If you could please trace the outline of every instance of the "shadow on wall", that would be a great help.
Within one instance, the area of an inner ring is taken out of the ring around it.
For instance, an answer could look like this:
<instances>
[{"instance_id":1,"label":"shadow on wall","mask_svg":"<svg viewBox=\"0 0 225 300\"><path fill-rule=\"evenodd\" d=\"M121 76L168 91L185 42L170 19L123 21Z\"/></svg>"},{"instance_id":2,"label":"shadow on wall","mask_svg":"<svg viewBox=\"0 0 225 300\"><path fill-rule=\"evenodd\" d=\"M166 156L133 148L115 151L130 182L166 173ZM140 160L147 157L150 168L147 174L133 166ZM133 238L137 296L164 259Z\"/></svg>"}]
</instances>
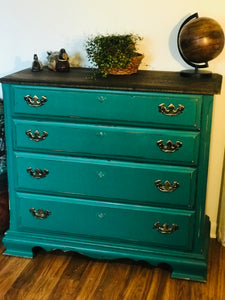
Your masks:
<instances>
[{"instance_id":1,"label":"shadow on wall","mask_svg":"<svg viewBox=\"0 0 225 300\"><path fill-rule=\"evenodd\" d=\"M23 69L25 69L31 66L32 61L32 57L31 56L31 60L22 61L20 57L18 56L16 56L14 60L14 64L11 66L14 66L10 69L6 71L8 72L0 72L0 77L3 77L9 74L19 71ZM2 98L2 95L0 95L0 98ZM0 71L2 71L1 69Z\"/></svg>"},{"instance_id":2,"label":"shadow on wall","mask_svg":"<svg viewBox=\"0 0 225 300\"><path fill-rule=\"evenodd\" d=\"M172 55L176 61L186 69L188 65L186 64L180 55L177 44L177 39L179 30L182 24L190 15L191 14L189 14L179 21L176 26L175 26L171 32L169 39L169 48ZM190 66L189 67L190 69Z\"/></svg>"},{"instance_id":3,"label":"shadow on wall","mask_svg":"<svg viewBox=\"0 0 225 300\"><path fill-rule=\"evenodd\" d=\"M85 63L85 59L84 46L83 47L85 37L81 36L83 37L77 37L66 42L66 44L58 45L57 46L53 44L51 48L52 49L47 48L37 49L38 50L30 49L29 57L27 57L23 60L20 56L16 56L15 55L14 60L6 70L0 70L0 77L2 77L27 68L31 68L32 66L34 54L37 54L38 58L42 63L44 65L48 64L47 63L47 52L50 51L58 51L62 48L65 48L70 58L70 63L72 67L80 67ZM0 98L2 97L0 93Z\"/></svg>"},{"instance_id":4,"label":"shadow on wall","mask_svg":"<svg viewBox=\"0 0 225 300\"><path fill-rule=\"evenodd\" d=\"M3 77L9 74L19 71L23 69L25 69L31 66L32 60L30 61L28 60L24 61L23 62L19 56L16 56L14 60L14 64L11 66L14 66L10 69L6 71L8 72L1 72L3 70L0 70L0 78L1 77ZM3 96L2 92L1 83L0 85L0 98L4 97Z\"/></svg>"}]
</instances>

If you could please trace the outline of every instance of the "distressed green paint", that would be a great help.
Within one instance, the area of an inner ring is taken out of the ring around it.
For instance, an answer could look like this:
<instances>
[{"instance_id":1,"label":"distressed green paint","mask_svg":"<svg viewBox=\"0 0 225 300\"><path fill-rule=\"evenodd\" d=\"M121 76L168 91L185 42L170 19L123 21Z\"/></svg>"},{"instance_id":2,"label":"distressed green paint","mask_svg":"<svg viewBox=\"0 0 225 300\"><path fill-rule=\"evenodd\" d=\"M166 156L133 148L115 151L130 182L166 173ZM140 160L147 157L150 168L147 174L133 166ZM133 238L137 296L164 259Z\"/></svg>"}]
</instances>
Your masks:
<instances>
[{"instance_id":1,"label":"distressed green paint","mask_svg":"<svg viewBox=\"0 0 225 300\"><path fill-rule=\"evenodd\" d=\"M189 230L193 227L194 214L193 211L164 210L142 206L134 205L109 203L90 200L79 199L61 198L56 197L25 194L18 194L18 199L21 213L19 226L21 230L47 233L55 232L59 234L68 234L78 238L81 236L87 239L103 239L110 242L117 241L128 244L138 244L148 246L148 245L166 247L189 249L191 248L193 231ZM169 224L176 223L180 228L171 235L161 234L153 228L154 222L159 221L163 224L166 219ZM29 211L31 200L34 207L40 207L48 209L51 213L46 219L42 220L33 217ZM63 215L67 222L60 221Z\"/></svg>"},{"instance_id":2,"label":"distressed green paint","mask_svg":"<svg viewBox=\"0 0 225 300\"><path fill-rule=\"evenodd\" d=\"M5 118L10 205L10 228L4 238L5 254L32 258L32 247L41 246L48 251L57 248L67 251L77 251L95 258L130 258L136 260L144 260L152 264L167 263L173 268L172 277L200 281L205 281L207 273L207 258L210 222L205 213L205 199L213 96L198 93L192 94L184 93L163 93L163 88L158 92L131 90L104 89L61 87L31 84L27 79L16 84L4 83L3 90L5 109ZM161 103L185 106L184 112L176 116L167 116L160 113L158 107ZM177 142L182 141L182 147L172 153L163 153L156 144L158 140ZM48 98L41 107L30 107L23 98L27 95ZM177 181L180 186L171 192L162 192L154 184L159 179L164 184L167 180L172 184ZM153 227L156 222L167 223L170 228L175 223L179 229L169 234L162 234ZM43 132L47 131L48 135L44 140L37 142L30 140L26 134L27 130ZM30 211L31 208L51 211L50 215L43 219L36 219ZM30 168L48 171L43 178L37 179L26 171ZM55 76L50 72L49 77Z\"/></svg>"},{"instance_id":3,"label":"distressed green paint","mask_svg":"<svg viewBox=\"0 0 225 300\"><path fill-rule=\"evenodd\" d=\"M46 193L50 194L55 193L59 195L66 195L75 197L90 198L115 201L120 202L162 205L178 207L182 206L189 208L193 206L195 194L196 169L176 166L170 166L114 161L104 161L95 159L73 158L62 156L44 155L40 155L24 153L16 153L14 164L14 171L17 176L17 182L16 189L22 191L26 190L30 192L34 191L38 193ZM167 180L172 183L175 181L179 182L180 186L177 190L169 193L161 192L155 185L155 180L161 180L163 183ZM46 177L39 179L33 178L26 170L31 167L34 171L37 167L42 170L46 169L50 172ZM185 193L186 197L182 197Z\"/></svg>"},{"instance_id":4,"label":"distressed green paint","mask_svg":"<svg viewBox=\"0 0 225 300\"><path fill-rule=\"evenodd\" d=\"M48 119L57 117L64 118L68 118L73 122L83 121L88 122L106 123L133 124L140 125L145 124L149 127L151 125L155 126L164 125L168 125L172 127L180 126L182 128L198 129L200 125L200 113L202 100L202 96L198 95L191 95L155 93L120 91L93 90L73 89L65 89L63 98L60 96L61 88L45 87L17 86L12 85L12 90L14 102L13 107L14 114L28 114L34 118L38 117L36 108L29 106L24 99L25 95L38 96L39 100L43 95L48 99L46 103L38 109L38 115L42 116ZM158 107L162 102L167 106L172 103L177 107L179 103L185 106L184 112L174 118L166 116L158 112Z\"/></svg>"},{"instance_id":5,"label":"distressed green paint","mask_svg":"<svg viewBox=\"0 0 225 300\"><path fill-rule=\"evenodd\" d=\"M27 150L36 152L38 151L42 152L70 154L78 156L86 156L112 158L125 160L164 161L174 164L181 162L186 165L196 165L198 161L198 153L200 133L196 132L158 129L124 127L118 126L114 127L94 125L53 122L19 120L17 119L13 121L14 130L16 133L15 146L15 150ZM172 153L165 153L158 147L157 142L162 139L165 145L170 139L175 145L178 141L182 142L182 147ZM44 140L37 142L32 140L24 133L29 129L33 134L37 129L41 135L45 131L49 134Z\"/></svg>"}]
</instances>

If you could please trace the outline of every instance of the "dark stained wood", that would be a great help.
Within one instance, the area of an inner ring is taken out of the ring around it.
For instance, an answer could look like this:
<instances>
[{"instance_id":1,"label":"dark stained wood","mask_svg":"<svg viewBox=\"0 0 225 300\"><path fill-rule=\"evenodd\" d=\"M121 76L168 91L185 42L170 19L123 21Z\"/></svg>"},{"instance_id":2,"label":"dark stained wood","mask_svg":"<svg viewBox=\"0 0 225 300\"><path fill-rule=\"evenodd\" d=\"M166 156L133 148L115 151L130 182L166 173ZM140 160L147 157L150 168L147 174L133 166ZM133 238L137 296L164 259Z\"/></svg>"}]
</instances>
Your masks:
<instances>
[{"instance_id":1,"label":"dark stained wood","mask_svg":"<svg viewBox=\"0 0 225 300\"><path fill-rule=\"evenodd\" d=\"M0 251L0 299L12 300L34 300L32 299L50 300L54 299L67 300L73 299L80 300L150 300L154 299L159 300L180 299L185 300L210 299L223 300L225 293L225 247L222 247L215 239L211 239L210 244L208 274L207 283L189 282L190 281L170 279L170 273L167 269L156 268L144 263L137 263L130 260L122 260L110 261L94 260L76 253L65 253L58 251L47 253L41 249L35 251L35 257L31 259L12 257L2 255L4 248L1 242Z\"/></svg>"},{"instance_id":2,"label":"dark stained wood","mask_svg":"<svg viewBox=\"0 0 225 300\"><path fill-rule=\"evenodd\" d=\"M179 72L161 71L154 71L140 70L137 74L129 75L116 75L118 76L111 75L106 78L102 78L90 79L91 69L87 68L73 68L67 73L54 72L46 69L40 72L32 72L30 68L1 78L0 82L4 83L51 86L84 88L93 89L128 90L137 91L168 92L195 94L219 94L221 89L222 80L222 76L218 74L212 74L212 77L207 78L194 78L182 77Z\"/></svg>"}]
</instances>

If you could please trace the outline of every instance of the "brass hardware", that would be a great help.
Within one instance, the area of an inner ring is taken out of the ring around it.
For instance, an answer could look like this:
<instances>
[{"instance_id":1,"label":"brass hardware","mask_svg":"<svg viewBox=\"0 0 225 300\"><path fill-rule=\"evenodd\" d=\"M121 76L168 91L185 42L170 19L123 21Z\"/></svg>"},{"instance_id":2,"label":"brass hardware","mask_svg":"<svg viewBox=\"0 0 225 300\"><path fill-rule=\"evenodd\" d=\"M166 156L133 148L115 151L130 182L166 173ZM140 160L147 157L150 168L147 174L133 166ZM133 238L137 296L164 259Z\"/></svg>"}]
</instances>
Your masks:
<instances>
[{"instance_id":1,"label":"brass hardware","mask_svg":"<svg viewBox=\"0 0 225 300\"><path fill-rule=\"evenodd\" d=\"M42 96L40 100L39 99L35 94L32 98L30 95L26 95L24 98L24 99L27 103L30 106L35 107L39 107L43 105L44 105L45 102L47 102L47 97L43 96Z\"/></svg>"},{"instance_id":2,"label":"brass hardware","mask_svg":"<svg viewBox=\"0 0 225 300\"><path fill-rule=\"evenodd\" d=\"M161 181L162 180L156 180L155 182L155 186L162 192L172 192L176 190L178 187L179 189L180 184L176 181L172 182L174 183L172 184L167 180L166 180L163 185Z\"/></svg>"},{"instance_id":3,"label":"brass hardware","mask_svg":"<svg viewBox=\"0 0 225 300\"><path fill-rule=\"evenodd\" d=\"M30 129L25 132L26 134L29 138L31 140L38 142L44 140L48 135L49 134L45 131L42 131L44 132L40 135L39 131L37 130L34 131L34 134L32 133Z\"/></svg>"},{"instance_id":4,"label":"brass hardware","mask_svg":"<svg viewBox=\"0 0 225 300\"><path fill-rule=\"evenodd\" d=\"M37 211L33 208L29 209L29 210L35 218L40 219L44 219L48 217L51 213L49 210L45 210L45 211L42 209L38 209Z\"/></svg>"},{"instance_id":5,"label":"brass hardware","mask_svg":"<svg viewBox=\"0 0 225 300\"><path fill-rule=\"evenodd\" d=\"M161 233L164 234L170 234L174 232L179 229L178 225L177 224L173 224L171 225L173 226L169 227L168 223L163 223L165 224L161 225L160 222L156 222L153 227L153 229L155 229Z\"/></svg>"},{"instance_id":6,"label":"brass hardware","mask_svg":"<svg viewBox=\"0 0 225 300\"><path fill-rule=\"evenodd\" d=\"M185 107L181 104L178 104L178 106L175 110L175 106L173 104L169 104L167 108L166 109L165 103L162 103L158 105L159 112L165 114L163 115L171 116L175 116L181 114L184 110Z\"/></svg>"},{"instance_id":7,"label":"brass hardware","mask_svg":"<svg viewBox=\"0 0 225 300\"><path fill-rule=\"evenodd\" d=\"M49 171L45 169L43 170L42 170L38 168L34 169L36 170L34 172L30 166L27 170L27 171L33 178L40 179L46 177L47 174L48 176L49 172Z\"/></svg>"},{"instance_id":8,"label":"brass hardware","mask_svg":"<svg viewBox=\"0 0 225 300\"><path fill-rule=\"evenodd\" d=\"M160 149L164 152L170 153L174 152L178 150L182 147L182 142L178 141L177 141L175 145L171 140L167 141L166 146L163 141L164 140L161 140L157 141L157 144Z\"/></svg>"}]
</instances>

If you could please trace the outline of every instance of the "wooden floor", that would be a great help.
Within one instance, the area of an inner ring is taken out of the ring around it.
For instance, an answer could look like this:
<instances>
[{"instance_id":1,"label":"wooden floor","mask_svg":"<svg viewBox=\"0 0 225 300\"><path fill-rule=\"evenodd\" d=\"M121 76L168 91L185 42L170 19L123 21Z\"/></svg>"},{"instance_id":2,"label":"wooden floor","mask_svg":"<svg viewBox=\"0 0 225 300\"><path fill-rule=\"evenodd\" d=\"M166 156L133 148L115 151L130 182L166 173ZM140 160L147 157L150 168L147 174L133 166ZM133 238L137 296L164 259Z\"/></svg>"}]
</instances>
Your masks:
<instances>
[{"instance_id":1,"label":"wooden floor","mask_svg":"<svg viewBox=\"0 0 225 300\"><path fill-rule=\"evenodd\" d=\"M221 300L225 300L225 247L222 247L215 239L211 239L210 244L208 274L208 278L207 283L198 283L181 280L171 279L169 271L155 268L143 263L138 263L128 260L105 261L95 260L85 257L76 253L65 253L58 251L47 253L41 249L34 252L34 258L30 259L13 257L3 255L4 247L0 240L0 300L6 299L11 300L40 300L68 300L72 299L81 300L175 300L205 300L210 299Z\"/></svg>"}]
</instances>

